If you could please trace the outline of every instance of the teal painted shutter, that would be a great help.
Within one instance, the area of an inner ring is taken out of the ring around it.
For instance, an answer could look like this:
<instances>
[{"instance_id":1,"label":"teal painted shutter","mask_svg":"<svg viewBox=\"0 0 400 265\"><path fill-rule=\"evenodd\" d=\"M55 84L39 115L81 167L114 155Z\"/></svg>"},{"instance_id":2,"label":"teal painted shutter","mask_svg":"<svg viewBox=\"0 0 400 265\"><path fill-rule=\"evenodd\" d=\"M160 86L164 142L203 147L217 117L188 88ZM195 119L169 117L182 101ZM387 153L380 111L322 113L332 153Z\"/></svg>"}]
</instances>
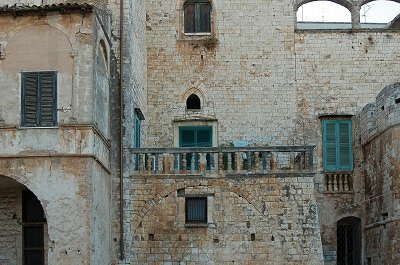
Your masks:
<instances>
[{"instance_id":1,"label":"teal painted shutter","mask_svg":"<svg viewBox=\"0 0 400 265\"><path fill-rule=\"evenodd\" d=\"M22 126L28 126L32 127L34 126L38 126L39 122L38 103L39 103L38 99L39 87L39 77L38 73L22 73L22 83L21 81L22 87Z\"/></svg>"},{"instance_id":2,"label":"teal painted shutter","mask_svg":"<svg viewBox=\"0 0 400 265\"><path fill-rule=\"evenodd\" d=\"M323 120L323 148L324 170L328 171L343 170L350 170L353 168L352 151L352 129L351 120Z\"/></svg>"},{"instance_id":3,"label":"teal painted shutter","mask_svg":"<svg viewBox=\"0 0 400 265\"><path fill-rule=\"evenodd\" d=\"M324 121L324 169L330 170L334 170L336 169L337 161L337 153L336 132L336 125L334 122L330 121Z\"/></svg>"},{"instance_id":4,"label":"teal painted shutter","mask_svg":"<svg viewBox=\"0 0 400 265\"><path fill-rule=\"evenodd\" d=\"M348 121L338 121L337 127L338 135L338 140L339 152L338 151L339 168L341 170L351 170L353 166L352 155L352 125L350 120L346 120Z\"/></svg>"},{"instance_id":5,"label":"teal painted shutter","mask_svg":"<svg viewBox=\"0 0 400 265\"><path fill-rule=\"evenodd\" d=\"M45 127L52 126L56 125L56 115L57 111L56 96L56 72L41 72L40 75L40 125Z\"/></svg>"}]
</instances>

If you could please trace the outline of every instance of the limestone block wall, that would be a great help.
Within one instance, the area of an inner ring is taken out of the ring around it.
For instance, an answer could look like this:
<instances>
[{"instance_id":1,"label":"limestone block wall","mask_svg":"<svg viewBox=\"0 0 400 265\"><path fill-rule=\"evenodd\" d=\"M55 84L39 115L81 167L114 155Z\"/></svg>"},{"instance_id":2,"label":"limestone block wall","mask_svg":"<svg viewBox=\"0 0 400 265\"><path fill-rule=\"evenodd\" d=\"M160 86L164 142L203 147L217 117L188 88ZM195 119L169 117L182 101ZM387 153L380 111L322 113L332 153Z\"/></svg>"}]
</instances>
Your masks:
<instances>
[{"instance_id":1,"label":"limestone block wall","mask_svg":"<svg viewBox=\"0 0 400 265\"><path fill-rule=\"evenodd\" d=\"M130 223L133 235L131 264L151 264L184 262L188 264L231 264L232 262L240 264L322 264L322 250L318 217L314 192L313 177L299 176L290 177L262 177L242 178L206 177L194 176L171 178L152 176L133 177L131 185L132 191L132 219ZM208 196L208 227L185 227L185 196L200 196Z\"/></svg>"},{"instance_id":2,"label":"limestone block wall","mask_svg":"<svg viewBox=\"0 0 400 265\"><path fill-rule=\"evenodd\" d=\"M374 102L366 106L359 115L360 127L362 130L361 142L365 151L364 158L363 171L365 178L365 199L366 213L365 217L366 257L367 261L373 264L394 264L398 261L400 254L397 246L400 240L400 235L398 230L400 211L399 207L400 203L399 191L400 139L400 87L398 82L394 84L387 86L379 93Z\"/></svg>"},{"instance_id":3,"label":"limestone block wall","mask_svg":"<svg viewBox=\"0 0 400 265\"><path fill-rule=\"evenodd\" d=\"M247 140L252 144L265 144L278 145L290 142L297 110L295 80L294 41L294 10L289 1L275 1L264 3L249 1L212 1L212 36L188 36L183 34L182 13L184 1L174 1L146 1L147 16L148 72L148 106L149 110L148 131L148 146L155 147L173 146L173 121L199 119L218 120L218 145L230 143L235 140ZM186 99L193 92L201 98L202 109L194 116L186 110ZM215 39L213 45L207 45L207 38Z\"/></svg>"},{"instance_id":4,"label":"limestone block wall","mask_svg":"<svg viewBox=\"0 0 400 265\"><path fill-rule=\"evenodd\" d=\"M1 189L0 192L0 260L0 264L15 265L22 263L22 231L21 226L18 222L18 219L21 215L21 207L19 207L21 203L21 190L18 188Z\"/></svg>"},{"instance_id":5,"label":"limestone block wall","mask_svg":"<svg viewBox=\"0 0 400 265\"><path fill-rule=\"evenodd\" d=\"M52 12L39 15L32 12L17 17L3 12L0 17L1 22L0 39L3 48L0 63L1 89L5 96L0 99L0 140L2 146L0 154L1 174L12 178L28 187L41 201L48 219L49 231L48 264L111 264L110 199L110 174L109 91L110 47L107 14L85 13L79 11L66 14ZM24 71L57 71L57 126L45 128L21 128L21 91L20 74Z\"/></svg>"},{"instance_id":6,"label":"limestone block wall","mask_svg":"<svg viewBox=\"0 0 400 265\"><path fill-rule=\"evenodd\" d=\"M93 174L94 161L86 158L79 159L75 158L36 158L32 157L23 159L4 158L0 159L0 174L11 178L29 188L38 198L43 206L48 226L49 243L47 260L49 264L109 264L109 255L107 251L109 243L109 230L108 225L102 225L102 222L96 219L100 217L107 221L107 215L100 215L99 204L94 204L100 192L94 193L91 189L100 189L92 186L89 176ZM91 242L92 237L101 237L106 241ZM103 170L95 172L104 179L107 175ZM21 248L21 241L17 242L16 251ZM97 252L101 247L101 253ZM99 214L95 217L90 215ZM100 207L104 207L104 202Z\"/></svg>"}]
</instances>

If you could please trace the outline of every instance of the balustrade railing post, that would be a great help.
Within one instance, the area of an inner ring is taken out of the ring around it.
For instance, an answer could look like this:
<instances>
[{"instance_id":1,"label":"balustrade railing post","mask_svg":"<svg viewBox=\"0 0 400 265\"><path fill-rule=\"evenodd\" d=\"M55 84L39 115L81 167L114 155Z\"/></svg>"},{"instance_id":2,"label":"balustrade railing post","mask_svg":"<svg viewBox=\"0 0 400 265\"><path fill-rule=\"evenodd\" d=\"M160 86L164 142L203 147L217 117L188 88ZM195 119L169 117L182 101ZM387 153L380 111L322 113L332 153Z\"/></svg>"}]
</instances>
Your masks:
<instances>
[{"instance_id":1,"label":"balustrade railing post","mask_svg":"<svg viewBox=\"0 0 400 265\"><path fill-rule=\"evenodd\" d=\"M158 169L157 173L159 173L163 172L163 159L162 154L158 154Z\"/></svg>"},{"instance_id":2,"label":"balustrade railing post","mask_svg":"<svg viewBox=\"0 0 400 265\"><path fill-rule=\"evenodd\" d=\"M195 172L195 168L196 162L195 164L196 158L196 153L192 153L191 162L191 166L190 170L192 174Z\"/></svg>"},{"instance_id":3,"label":"balustrade railing post","mask_svg":"<svg viewBox=\"0 0 400 265\"><path fill-rule=\"evenodd\" d=\"M242 159L241 152L235 152L235 158L236 166L236 170L237 172L241 172L242 170Z\"/></svg>"},{"instance_id":4,"label":"balustrade railing post","mask_svg":"<svg viewBox=\"0 0 400 265\"><path fill-rule=\"evenodd\" d=\"M344 190L344 191L348 191L350 190L349 187L348 175L350 174L345 173L344 175L343 173L343 178L344 184L343 182Z\"/></svg>"},{"instance_id":5,"label":"balustrade railing post","mask_svg":"<svg viewBox=\"0 0 400 265\"><path fill-rule=\"evenodd\" d=\"M277 154L275 153L271 153L271 161L270 159L271 169L272 171L276 171L278 169Z\"/></svg>"},{"instance_id":6,"label":"balustrade railing post","mask_svg":"<svg viewBox=\"0 0 400 265\"><path fill-rule=\"evenodd\" d=\"M207 162L206 155L205 153L199 153L199 171L200 173L204 173L206 169Z\"/></svg>"},{"instance_id":7,"label":"balustrade railing post","mask_svg":"<svg viewBox=\"0 0 400 265\"><path fill-rule=\"evenodd\" d=\"M218 171L221 172L222 172L224 168L223 161L223 154L224 153L220 152L218 154Z\"/></svg>"},{"instance_id":8,"label":"balustrade railing post","mask_svg":"<svg viewBox=\"0 0 400 265\"><path fill-rule=\"evenodd\" d=\"M170 173L170 169L169 154L166 154L166 152L163 156L164 165L163 166L163 172L164 174L168 174Z\"/></svg>"},{"instance_id":9,"label":"balustrade railing post","mask_svg":"<svg viewBox=\"0 0 400 265\"><path fill-rule=\"evenodd\" d=\"M231 173L232 171L232 153L228 152L227 155L227 169L228 173Z\"/></svg>"},{"instance_id":10,"label":"balustrade railing post","mask_svg":"<svg viewBox=\"0 0 400 265\"><path fill-rule=\"evenodd\" d=\"M338 178L337 180L337 174L335 174L333 175L334 185L332 190L334 191L338 191L338 186L337 182Z\"/></svg>"},{"instance_id":11,"label":"balustrade railing post","mask_svg":"<svg viewBox=\"0 0 400 265\"><path fill-rule=\"evenodd\" d=\"M139 157L139 169L140 173L144 173L145 161L145 156L144 154L140 154Z\"/></svg>"},{"instance_id":12,"label":"balustrade railing post","mask_svg":"<svg viewBox=\"0 0 400 265\"><path fill-rule=\"evenodd\" d=\"M249 150L247 153L246 151L247 161L247 171L250 172L252 171L252 160L251 153Z\"/></svg>"},{"instance_id":13,"label":"balustrade railing post","mask_svg":"<svg viewBox=\"0 0 400 265\"><path fill-rule=\"evenodd\" d=\"M254 152L254 171L258 173L259 171L260 173L260 165L259 152Z\"/></svg>"},{"instance_id":14,"label":"balustrade railing post","mask_svg":"<svg viewBox=\"0 0 400 265\"><path fill-rule=\"evenodd\" d=\"M148 174L150 174L152 171L152 167L151 169L152 165L152 160L151 153L149 153L147 154L146 169Z\"/></svg>"},{"instance_id":15,"label":"balustrade railing post","mask_svg":"<svg viewBox=\"0 0 400 265\"><path fill-rule=\"evenodd\" d=\"M187 155L186 153L182 153L182 173L185 174L187 173Z\"/></svg>"}]
</instances>

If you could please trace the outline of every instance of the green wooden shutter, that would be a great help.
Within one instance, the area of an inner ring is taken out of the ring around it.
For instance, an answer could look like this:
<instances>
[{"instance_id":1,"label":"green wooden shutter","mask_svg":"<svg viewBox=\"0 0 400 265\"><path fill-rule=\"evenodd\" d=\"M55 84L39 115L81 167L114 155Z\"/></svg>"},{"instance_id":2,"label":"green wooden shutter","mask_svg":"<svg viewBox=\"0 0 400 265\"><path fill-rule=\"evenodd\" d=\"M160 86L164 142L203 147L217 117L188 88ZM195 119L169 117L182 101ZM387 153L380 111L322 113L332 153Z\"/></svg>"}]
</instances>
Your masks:
<instances>
[{"instance_id":1,"label":"green wooden shutter","mask_svg":"<svg viewBox=\"0 0 400 265\"><path fill-rule=\"evenodd\" d=\"M22 73L22 78L21 82L22 86L22 125L31 127L38 126L39 122L39 115L37 111L38 107L39 79L39 73Z\"/></svg>"},{"instance_id":2,"label":"green wooden shutter","mask_svg":"<svg viewBox=\"0 0 400 265\"><path fill-rule=\"evenodd\" d=\"M57 102L57 98L56 93L57 92L56 85L56 72L41 72L40 75L40 126L52 126L56 125Z\"/></svg>"},{"instance_id":3,"label":"green wooden shutter","mask_svg":"<svg viewBox=\"0 0 400 265\"><path fill-rule=\"evenodd\" d=\"M57 119L56 120L57 106L56 72L25 72L21 74L22 96L22 102L21 106L22 118L22 126L32 127L43 126L52 126L56 125Z\"/></svg>"},{"instance_id":4,"label":"green wooden shutter","mask_svg":"<svg viewBox=\"0 0 400 265\"><path fill-rule=\"evenodd\" d=\"M323 120L323 150L324 170L328 171L343 170L350 170L353 168L352 151L352 127L351 120Z\"/></svg>"},{"instance_id":5,"label":"green wooden shutter","mask_svg":"<svg viewBox=\"0 0 400 265\"><path fill-rule=\"evenodd\" d=\"M340 120L342 121L338 121L337 127L338 135L338 144L339 150L338 154L339 166L339 170L350 170L353 168L352 153L352 124L350 120Z\"/></svg>"}]
</instances>

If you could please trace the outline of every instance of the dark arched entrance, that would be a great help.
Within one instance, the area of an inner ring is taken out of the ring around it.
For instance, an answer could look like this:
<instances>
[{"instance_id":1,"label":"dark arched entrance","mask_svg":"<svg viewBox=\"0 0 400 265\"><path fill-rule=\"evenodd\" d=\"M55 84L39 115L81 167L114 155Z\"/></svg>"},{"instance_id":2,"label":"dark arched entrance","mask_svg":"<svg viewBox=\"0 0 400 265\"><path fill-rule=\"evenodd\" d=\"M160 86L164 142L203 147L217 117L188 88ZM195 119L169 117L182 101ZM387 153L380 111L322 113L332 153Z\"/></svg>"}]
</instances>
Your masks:
<instances>
[{"instance_id":1,"label":"dark arched entrance","mask_svg":"<svg viewBox=\"0 0 400 265\"><path fill-rule=\"evenodd\" d=\"M14 180L0 175L0 212L2 229L0 231L0 264L45 265L45 240L46 220L43 208L37 197L25 186Z\"/></svg>"},{"instance_id":2,"label":"dark arched entrance","mask_svg":"<svg viewBox=\"0 0 400 265\"><path fill-rule=\"evenodd\" d=\"M361 265L361 219L354 217L347 217L342 219L337 222L337 265Z\"/></svg>"}]
</instances>

